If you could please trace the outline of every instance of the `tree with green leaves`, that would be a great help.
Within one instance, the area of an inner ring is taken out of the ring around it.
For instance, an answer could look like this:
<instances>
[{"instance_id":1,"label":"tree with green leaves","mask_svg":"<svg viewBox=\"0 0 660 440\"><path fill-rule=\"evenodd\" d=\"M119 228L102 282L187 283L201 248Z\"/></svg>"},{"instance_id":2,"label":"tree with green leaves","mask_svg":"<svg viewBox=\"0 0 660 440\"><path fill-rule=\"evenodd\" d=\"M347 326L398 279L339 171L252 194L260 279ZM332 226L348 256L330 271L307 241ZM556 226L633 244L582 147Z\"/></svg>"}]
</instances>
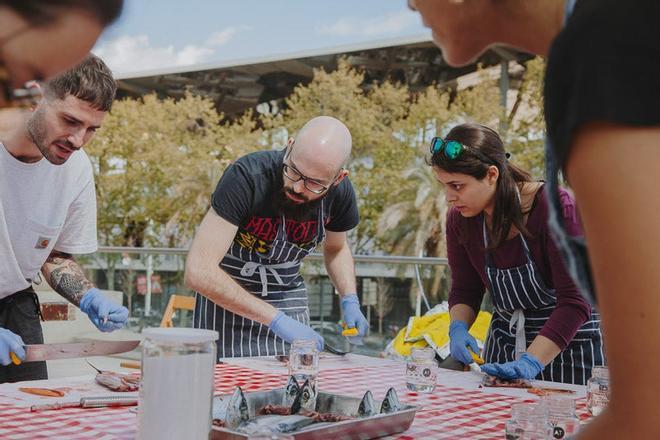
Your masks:
<instances>
[{"instance_id":1,"label":"tree with green leaves","mask_svg":"<svg viewBox=\"0 0 660 440\"><path fill-rule=\"evenodd\" d=\"M157 245L174 247L187 245L210 204L210 194L227 164L235 155L234 150L244 150L250 142L258 142L260 135L250 115L236 121L225 121L209 100L187 94L183 99L159 99L153 94L140 99L126 99L115 103L111 112L105 119L103 128L86 149L94 165L98 204L98 228L99 240L102 245L143 247ZM114 281L114 270L119 260L112 256L103 256L108 269L108 280L112 289ZM133 279L128 279L124 284L127 295L133 292Z\"/></svg>"}]
</instances>

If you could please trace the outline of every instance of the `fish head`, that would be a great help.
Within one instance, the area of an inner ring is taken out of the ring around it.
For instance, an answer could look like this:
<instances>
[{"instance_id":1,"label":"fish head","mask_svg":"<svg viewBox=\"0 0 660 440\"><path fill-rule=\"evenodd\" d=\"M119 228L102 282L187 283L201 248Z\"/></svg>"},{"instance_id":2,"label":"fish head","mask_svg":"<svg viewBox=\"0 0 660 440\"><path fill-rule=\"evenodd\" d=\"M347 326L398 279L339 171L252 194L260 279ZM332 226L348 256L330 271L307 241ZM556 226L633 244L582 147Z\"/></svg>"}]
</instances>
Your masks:
<instances>
[{"instance_id":1,"label":"fish head","mask_svg":"<svg viewBox=\"0 0 660 440\"><path fill-rule=\"evenodd\" d=\"M229 401L225 419L225 426L231 429L236 429L240 424L249 420L249 411L247 401L241 387L237 387Z\"/></svg>"},{"instance_id":2,"label":"fish head","mask_svg":"<svg viewBox=\"0 0 660 440\"><path fill-rule=\"evenodd\" d=\"M381 405L380 413L390 413L395 412L401 409L401 405L398 399L398 397L395 389L393 387L388 390L384 399Z\"/></svg>"},{"instance_id":3,"label":"fish head","mask_svg":"<svg viewBox=\"0 0 660 440\"><path fill-rule=\"evenodd\" d=\"M376 414L375 402L372 393L369 391L367 391L360 402L358 409L357 416L360 417L368 417Z\"/></svg>"},{"instance_id":4,"label":"fish head","mask_svg":"<svg viewBox=\"0 0 660 440\"><path fill-rule=\"evenodd\" d=\"M294 376L290 376L284 391L282 405L287 406L293 403L300 392L300 386Z\"/></svg>"},{"instance_id":5,"label":"fish head","mask_svg":"<svg viewBox=\"0 0 660 440\"><path fill-rule=\"evenodd\" d=\"M309 411L315 411L318 392L317 390L315 381L310 381L308 378L303 385L300 390L300 406L305 409Z\"/></svg>"}]
</instances>

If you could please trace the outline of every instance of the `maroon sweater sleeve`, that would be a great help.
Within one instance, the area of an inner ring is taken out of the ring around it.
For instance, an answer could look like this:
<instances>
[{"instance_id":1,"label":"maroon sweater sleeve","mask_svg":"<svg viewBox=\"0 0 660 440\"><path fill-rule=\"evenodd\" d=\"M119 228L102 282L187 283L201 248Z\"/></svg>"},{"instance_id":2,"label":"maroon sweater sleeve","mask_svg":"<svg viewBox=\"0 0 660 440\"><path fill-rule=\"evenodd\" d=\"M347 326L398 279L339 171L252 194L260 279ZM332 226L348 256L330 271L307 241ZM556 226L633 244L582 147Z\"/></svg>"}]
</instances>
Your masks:
<instances>
[{"instance_id":1,"label":"maroon sweater sleeve","mask_svg":"<svg viewBox=\"0 0 660 440\"><path fill-rule=\"evenodd\" d=\"M482 270L478 272L471 260L476 256L470 255L466 246L465 239L462 235L465 231L461 230L460 223L464 220L459 212L452 208L448 211L446 231L447 253L449 265L451 273L451 287L448 298L449 308L457 304L465 304L469 306L478 314L485 291L485 284L481 277L485 274Z\"/></svg>"},{"instance_id":2,"label":"maroon sweater sleeve","mask_svg":"<svg viewBox=\"0 0 660 440\"><path fill-rule=\"evenodd\" d=\"M554 242L547 227L548 207L544 191L539 197L539 204L538 208L542 210L542 216L544 220L540 228L540 236L547 252L551 275L552 283L556 292L557 304L546 323L541 330L539 334L549 338L563 350L574 337L577 331L591 316L591 307L583 297L564 266L561 254ZM582 230L574 200L566 190L560 188L560 199L563 209L564 222L569 233L576 236L582 235Z\"/></svg>"}]
</instances>

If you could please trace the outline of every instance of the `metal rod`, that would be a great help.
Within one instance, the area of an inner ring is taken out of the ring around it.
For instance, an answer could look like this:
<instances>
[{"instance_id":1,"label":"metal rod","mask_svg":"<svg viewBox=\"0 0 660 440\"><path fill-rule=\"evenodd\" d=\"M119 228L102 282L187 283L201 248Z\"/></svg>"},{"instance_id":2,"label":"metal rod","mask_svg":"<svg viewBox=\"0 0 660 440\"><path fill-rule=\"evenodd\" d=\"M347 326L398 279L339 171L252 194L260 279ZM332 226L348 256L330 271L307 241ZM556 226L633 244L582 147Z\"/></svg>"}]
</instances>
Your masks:
<instances>
[{"instance_id":1,"label":"metal rod","mask_svg":"<svg viewBox=\"0 0 660 440\"><path fill-rule=\"evenodd\" d=\"M356 254L353 259L358 263L372 263L395 264L443 265L449 264L447 258L431 257L398 256L382 255L366 255ZM183 248L172 248L150 247L139 248L133 247L99 246L97 253L115 253L150 254L179 255L183 256L187 255L189 249ZM312 253L306 258L312 261L323 261L323 255L320 253Z\"/></svg>"}]
</instances>

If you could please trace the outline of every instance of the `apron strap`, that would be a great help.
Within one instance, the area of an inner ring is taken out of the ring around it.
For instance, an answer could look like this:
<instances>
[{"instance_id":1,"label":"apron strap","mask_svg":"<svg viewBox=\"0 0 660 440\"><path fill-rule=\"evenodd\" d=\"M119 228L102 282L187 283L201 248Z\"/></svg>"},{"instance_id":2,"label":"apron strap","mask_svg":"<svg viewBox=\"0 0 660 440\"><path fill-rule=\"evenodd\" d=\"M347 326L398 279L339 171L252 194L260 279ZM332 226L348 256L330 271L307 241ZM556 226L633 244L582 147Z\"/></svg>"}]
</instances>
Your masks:
<instances>
[{"instance_id":1,"label":"apron strap","mask_svg":"<svg viewBox=\"0 0 660 440\"><path fill-rule=\"evenodd\" d=\"M516 309L513 313L510 319L509 324L509 331L513 334L513 327L516 326L515 333L515 359L517 360L526 352L527 348L526 344L525 323L525 317L524 313L522 309Z\"/></svg>"},{"instance_id":2,"label":"apron strap","mask_svg":"<svg viewBox=\"0 0 660 440\"><path fill-rule=\"evenodd\" d=\"M262 296L267 296L268 292L268 285L267 270L274 276L277 285L284 285L283 280L277 272L277 269L287 269L297 267L300 263L296 261L291 261L278 264L269 265L265 265L255 262L246 262L241 269L240 274L243 276L250 277L254 275L255 271L259 272L260 279L262 286Z\"/></svg>"}]
</instances>

